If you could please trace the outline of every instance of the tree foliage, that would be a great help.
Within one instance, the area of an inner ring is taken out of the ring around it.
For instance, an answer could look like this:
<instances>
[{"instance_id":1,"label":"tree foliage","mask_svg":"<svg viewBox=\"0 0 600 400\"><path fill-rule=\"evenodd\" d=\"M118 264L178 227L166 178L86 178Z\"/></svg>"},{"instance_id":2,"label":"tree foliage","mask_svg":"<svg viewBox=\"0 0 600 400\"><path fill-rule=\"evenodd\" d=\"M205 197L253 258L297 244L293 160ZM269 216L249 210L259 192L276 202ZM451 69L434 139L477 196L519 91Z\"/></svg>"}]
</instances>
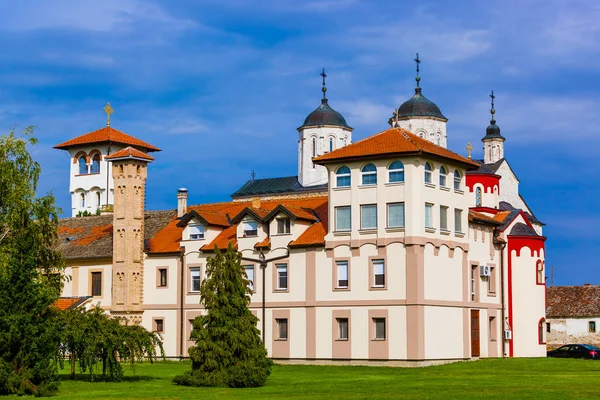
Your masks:
<instances>
[{"instance_id":1,"label":"tree foliage","mask_svg":"<svg viewBox=\"0 0 600 400\"><path fill-rule=\"evenodd\" d=\"M173 379L178 384L193 386L211 386L252 387L263 386L270 373L271 362L267 357L267 353L256 326L257 319L248 308L251 292L241 261L241 255L230 245L224 254L215 246L215 256L207 260L207 277L202 283L200 292L202 301L207 313L194 319L191 337L196 343L189 352L192 363L192 370Z\"/></svg>"},{"instance_id":2,"label":"tree foliage","mask_svg":"<svg viewBox=\"0 0 600 400\"><path fill-rule=\"evenodd\" d=\"M159 355L164 359L165 357L161 339L156 333L150 332L141 326L120 324L119 319L109 318L99 306L88 310L80 308L66 310L60 313L61 343L60 360L68 357L71 369L71 378L75 377L76 363L78 363L82 373L88 372L94 381L99 377L103 380L119 381L124 377L121 362L125 361L131 364L147 359L151 362L157 359Z\"/></svg>"},{"instance_id":3,"label":"tree foliage","mask_svg":"<svg viewBox=\"0 0 600 400\"><path fill-rule=\"evenodd\" d=\"M36 143L32 128L28 128L22 135L16 135L13 130L8 135L0 137L0 394L45 394L56 388L54 382L58 368L54 361L59 341L54 309L50 307L59 297L62 287L64 262L61 254L53 248L57 238L58 212L52 195L35 197L40 171L40 165L33 160L27 147Z\"/></svg>"}]
</instances>

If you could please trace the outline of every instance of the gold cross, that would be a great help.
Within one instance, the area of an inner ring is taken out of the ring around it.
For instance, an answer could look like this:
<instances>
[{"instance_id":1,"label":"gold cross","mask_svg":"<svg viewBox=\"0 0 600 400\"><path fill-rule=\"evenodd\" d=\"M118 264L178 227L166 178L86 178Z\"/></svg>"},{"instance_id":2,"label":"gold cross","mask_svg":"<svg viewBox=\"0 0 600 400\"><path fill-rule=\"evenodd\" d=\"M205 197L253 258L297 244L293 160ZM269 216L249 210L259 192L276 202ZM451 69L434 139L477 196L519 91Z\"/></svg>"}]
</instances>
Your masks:
<instances>
[{"instance_id":1,"label":"gold cross","mask_svg":"<svg viewBox=\"0 0 600 400\"><path fill-rule=\"evenodd\" d=\"M471 152L473 149L470 142L469 142L467 146L466 147L466 148L468 152L468 158L470 159L472 158L471 153Z\"/></svg>"},{"instance_id":2,"label":"gold cross","mask_svg":"<svg viewBox=\"0 0 600 400\"><path fill-rule=\"evenodd\" d=\"M107 115L107 126L110 126L110 122L111 114L113 114L114 111L110 104L110 102L108 102L106 106L103 109L104 111Z\"/></svg>"}]
</instances>

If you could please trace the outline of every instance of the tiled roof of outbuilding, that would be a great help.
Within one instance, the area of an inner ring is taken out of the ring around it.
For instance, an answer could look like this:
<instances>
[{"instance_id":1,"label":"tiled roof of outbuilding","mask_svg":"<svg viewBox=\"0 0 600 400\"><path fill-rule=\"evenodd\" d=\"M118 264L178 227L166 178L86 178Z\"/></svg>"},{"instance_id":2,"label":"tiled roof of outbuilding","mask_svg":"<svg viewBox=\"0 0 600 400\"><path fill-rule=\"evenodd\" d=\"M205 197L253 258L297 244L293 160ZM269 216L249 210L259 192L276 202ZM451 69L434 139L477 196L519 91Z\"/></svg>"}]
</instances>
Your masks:
<instances>
[{"instance_id":1,"label":"tiled roof of outbuilding","mask_svg":"<svg viewBox=\"0 0 600 400\"><path fill-rule=\"evenodd\" d=\"M435 144L419 137L401 128L391 128L382 132L315 158L314 161L318 164L325 164L329 162L346 160L372 158L385 158L393 156L408 155L413 155L432 156L460 163L469 169L474 169L479 168L479 164L473 161Z\"/></svg>"},{"instance_id":2,"label":"tiled roof of outbuilding","mask_svg":"<svg viewBox=\"0 0 600 400\"><path fill-rule=\"evenodd\" d=\"M154 157L151 156L141 151L130 146L122 149L116 152L106 156L105 159L110 161L126 159L139 159L150 162L154 161Z\"/></svg>"},{"instance_id":3,"label":"tiled roof of outbuilding","mask_svg":"<svg viewBox=\"0 0 600 400\"><path fill-rule=\"evenodd\" d=\"M84 296L82 297L61 297L53 303L53 306L63 311L69 309L75 308L77 307L92 297L88 296Z\"/></svg>"},{"instance_id":4,"label":"tiled roof of outbuilding","mask_svg":"<svg viewBox=\"0 0 600 400\"><path fill-rule=\"evenodd\" d=\"M546 314L547 318L555 318L600 317L600 286L554 286L546 288Z\"/></svg>"}]
</instances>

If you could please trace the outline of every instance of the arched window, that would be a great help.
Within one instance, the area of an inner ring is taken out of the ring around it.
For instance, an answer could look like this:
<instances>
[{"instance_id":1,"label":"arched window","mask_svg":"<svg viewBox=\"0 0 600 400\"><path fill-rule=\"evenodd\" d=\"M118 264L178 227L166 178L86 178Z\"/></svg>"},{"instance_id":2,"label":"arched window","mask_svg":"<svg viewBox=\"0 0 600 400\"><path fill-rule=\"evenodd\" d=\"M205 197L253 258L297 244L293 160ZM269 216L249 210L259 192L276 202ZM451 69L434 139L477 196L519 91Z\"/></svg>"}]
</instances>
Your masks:
<instances>
[{"instance_id":1,"label":"arched window","mask_svg":"<svg viewBox=\"0 0 600 400\"><path fill-rule=\"evenodd\" d=\"M81 204L81 208L85 208L85 195L86 194L82 193L80 195Z\"/></svg>"},{"instance_id":2,"label":"arched window","mask_svg":"<svg viewBox=\"0 0 600 400\"><path fill-rule=\"evenodd\" d=\"M81 175L89 173L87 171L86 157L85 156L81 156L78 161L79 167L79 174Z\"/></svg>"},{"instance_id":3,"label":"arched window","mask_svg":"<svg viewBox=\"0 0 600 400\"><path fill-rule=\"evenodd\" d=\"M350 187L351 183L350 169L346 166L341 166L336 172L337 179L336 177L337 188L338 187Z\"/></svg>"},{"instance_id":4,"label":"arched window","mask_svg":"<svg viewBox=\"0 0 600 400\"><path fill-rule=\"evenodd\" d=\"M439 132L436 136L436 144L439 146L441 146L441 135Z\"/></svg>"},{"instance_id":5,"label":"arched window","mask_svg":"<svg viewBox=\"0 0 600 400\"><path fill-rule=\"evenodd\" d=\"M100 171L100 156L99 154L95 154L93 157L92 162L90 173L99 173Z\"/></svg>"},{"instance_id":6,"label":"arched window","mask_svg":"<svg viewBox=\"0 0 600 400\"><path fill-rule=\"evenodd\" d=\"M313 158L317 156L317 151L316 146L317 148L317 143L316 138L313 137L312 140L312 156Z\"/></svg>"},{"instance_id":7,"label":"arched window","mask_svg":"<svg viewBox=\"0 0 600 400\"><path fill-rule=\"evenodd\" d=\"M536 278L537 284L544 284L544 266L542 261L540 260L538 260L536 264Z\"/></svg>"},{"instance_id":8,"label":"arched window","mask_svg":"<svg viewBox=\"0 0 600 400\"><path fill-rule=\"evenodd\" d=\"M330 137L329 142L329 151L332 152L334 148L334 138L332 137Z\"/></svg>"},{"instance_id":9,"label":"arched window","mask_svg":"<svg viewBox=\"0 0 600 400\"><path fill-rule=\"evenodd\" d=\"M460 172L457 170L455 170L454 173L454 190L461 190L461 177L462 179Z\"/></svg>"},{"instance_id":10,"label":"arched window","mask_svg":"<svg viewBox=\"0 0 600 400\"><path fill-rule=\"evenodd\" d=\"M98 208L100 207L101 203L101 195L99 191L97 192L96 193L96 203Z\"/></svg>"},{"instance_id":11,"label":"arched window","mask_svg":"<svg viewBox=\"0 0 600 400\"><path fill-rule=\"evenodd\" d=\"M475 191L476 195L476 206L478 207L482 206L482 191L481 187L477 187Z\"/></svg>"},{"instance_id":12,"label":"arched window","mask_svg":"<svg viewBox=\"0 0 600 400\"><path fill-rule=\"evenodd\" d=\"M373 164L369 163L363 167L361 171L362 173L362 185L373 185L377 184L377 172L376 168Z\"/></svg>"},{"instance_id":13,"label":"arched window","mask_svg":"<svg viewBox=\"0 0 600 400\"><path fill-rule=\"evenodd\" d=\"M439 183L441 187L446 187L447 176L447 172L445 167L443 166L440 167L439 179Z\"/></svg>"},{"instance_id":14,"label":"arched window","mask_svg":"<svg viewBox=\"0 0 600 400\"><path fill-rule=\"evenodd\" d=\"M398 161L395 161L390 164L388 168L389 172L389 181L390 183L399 182L404 182L404 167L402 162Z\"/></svg>"},{"instance_id":15,"label":"arched window","mask_svg":"<svg viewBox=\"0 0 600 400\"><path fill-rule=\"evenodd\" d=\"M426 162L425 165L425 174L424 172L425 183L432 183L432 173L433 169L431 164L428 162Z\"/></svg>"},{"instance_id":16,"label":"arched window","mask_svg":"<svg viewBox=\"0 0 600 400\"><path fill-rule=\"evenodd\" d=\"M538 325L538 340L539 344L546 344L545 331L545 319L543 318L539 320Z\"/></svg>"}]
</instances>

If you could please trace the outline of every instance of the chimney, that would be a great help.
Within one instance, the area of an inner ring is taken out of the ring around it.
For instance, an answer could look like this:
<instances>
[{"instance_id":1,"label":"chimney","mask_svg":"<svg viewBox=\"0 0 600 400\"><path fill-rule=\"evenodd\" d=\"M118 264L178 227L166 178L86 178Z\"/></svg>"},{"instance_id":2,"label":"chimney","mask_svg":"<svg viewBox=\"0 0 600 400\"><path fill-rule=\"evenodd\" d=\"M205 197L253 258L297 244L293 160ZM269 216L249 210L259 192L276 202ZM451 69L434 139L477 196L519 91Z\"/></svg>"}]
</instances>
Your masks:
<instances>
[{"instance_id":1,"label":"chimney","mask_svg":"<svg viewBox=\"0 0 600 400\"><path fill-rule=\"evenodd\" d=\"M185 188L179 188L177 194L177 217L179 218L186 214L187 212L187 208L188 190Z\"/></svg>"},{"instance_id":2,"label":"chimney","mask_svg":"<svg viewBox=\"0 0 600 400\"><path fill-rule=\"evenodd\" d=\"M585 287L589 287L592 285L589 283L585 283L584 285Z\"/></svg>"}]
</instances>

